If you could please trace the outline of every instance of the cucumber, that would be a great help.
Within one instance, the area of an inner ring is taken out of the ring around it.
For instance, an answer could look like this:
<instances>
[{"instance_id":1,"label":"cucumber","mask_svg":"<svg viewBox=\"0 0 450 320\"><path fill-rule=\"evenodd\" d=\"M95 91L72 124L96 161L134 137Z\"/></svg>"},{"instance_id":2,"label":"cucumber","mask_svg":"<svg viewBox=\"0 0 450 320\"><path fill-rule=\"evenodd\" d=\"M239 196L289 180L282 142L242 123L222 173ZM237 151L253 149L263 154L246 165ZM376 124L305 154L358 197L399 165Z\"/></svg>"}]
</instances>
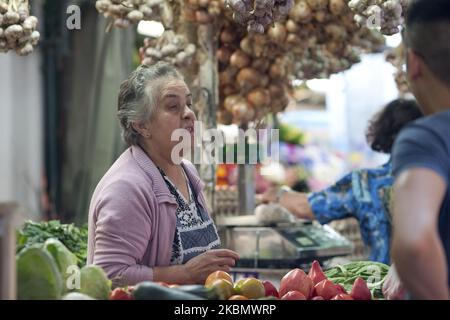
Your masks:
<instances>
[{"instance_id":1,"label":"cucumber","mask_svg":"<svg viewBox=\"0 0 450 320\"><path fill-rule=\"evenodd\" d=\"M209 288L206 287L201 285L185 285L174 288L174 290L178 290L183 292L186 293L192 294L208 300L220 300L220 297L216 290L213 287Z\"/></svg>"},{"instance_id":2,"label":"cucumber","mask_svg":"<svg viewBox=\"0 0 450 320\"><path fill-rule=\"evenodd\" d=\"M137 300L205 300L204 298L185 292L165 287L149 281L145 281L138 284L135 288L132 293L133 297Z\"/></svg>"}]
</instances>

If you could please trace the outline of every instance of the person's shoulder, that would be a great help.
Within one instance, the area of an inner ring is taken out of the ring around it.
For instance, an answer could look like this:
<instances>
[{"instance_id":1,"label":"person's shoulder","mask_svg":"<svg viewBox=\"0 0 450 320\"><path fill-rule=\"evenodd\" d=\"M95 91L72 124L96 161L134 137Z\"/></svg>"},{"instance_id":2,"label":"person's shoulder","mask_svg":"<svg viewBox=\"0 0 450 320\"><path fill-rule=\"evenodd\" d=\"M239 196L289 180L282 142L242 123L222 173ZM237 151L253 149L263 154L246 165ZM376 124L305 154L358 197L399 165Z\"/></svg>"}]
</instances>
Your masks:
<instances>
[{"instance_id":1,"label":"person's shoulder","mask_svg":"<svg viewBox=\"0 0 450 320\"><path fill-rule=\"evenodd\" d=\"M406 126L404 130L402 130L399 136L399 139L413 135L420 135L424 136L426 135L431 136L429 135L443 136L449 138L450 128L450 110L430 115L419 119Z\"/></svg>"},{"instance_id":2,"label":"person's shoulder","mask_svg":"<svg viewBox=\"0 0 450 320\"><path fill-rule=\"evenodd\" d=\"M152 179L146 174L131 155L130 149L127 149L114 163L105 174L99 182L98 187L103 190L107 190L119 192L127 190L135 190L144 189L148 190L148 184L152 185L153 183Z\"/></svg>"}]
</instances>

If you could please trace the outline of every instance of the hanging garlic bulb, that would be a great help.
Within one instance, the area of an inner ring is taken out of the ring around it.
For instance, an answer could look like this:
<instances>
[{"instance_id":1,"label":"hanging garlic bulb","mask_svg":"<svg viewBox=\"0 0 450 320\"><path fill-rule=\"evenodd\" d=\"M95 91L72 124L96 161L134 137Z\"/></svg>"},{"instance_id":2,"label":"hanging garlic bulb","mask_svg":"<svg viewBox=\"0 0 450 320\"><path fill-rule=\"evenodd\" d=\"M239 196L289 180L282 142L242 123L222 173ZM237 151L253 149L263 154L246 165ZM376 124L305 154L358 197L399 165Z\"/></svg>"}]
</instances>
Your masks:
<instances>
[{"instance_id":1,"label":"hanging garlic bulb","mask_svg":"<svg viewBox=\"0 0 450 320\"><path fill-rule=\"evenodd\" d=\"M382 34L391 35L398 33L404 21L404 14L409 4L409 0L350 0L348 5L355 14L354 20L361 26L366 26L372 28L379 28Z\"/></svg>"},{"instance_id":2,"label":"hanging garlic bulb","mask_svg":"<svg viewBox=\"0 0 450 320\"><path fill-rule=\"evenodd\" d=\"M126 28L132 25L138 24L141 20L159 20L161 15L162 16L164 0L97 0L95 4L97 11L103 15L106 18L112 19L114 26L120 28Z\"/></svg>"},{"instance_id":3,"label":"hanging garlic bulb","mask_svg":"<svg viewBox=\"0 0 450 320\"><path fill-rule=\"evenodd\" d=\"M161 37L157 39L146 38L144 41L144 46L139 49L142 64L151 65L159 61L164 61L172 64L178 67L186 67L192 62L196 52L196 46L193 44L188 42L185 36L177 35L172 31L165 31Z\"/></svg>"},{"instance_id":4,"label":"hanging garlic bulb","mask_svg":"<svg viewBox=\"0 0 450 320\"><path fill-rule=\"evenodd\" d=\"M29 5L28 0L18 0L6 2L2 0L0 2L0 52L7 52L10 50L14 50L19 55L24 56L33 52L40 39L40 34L37 30L38 20L35 16L31 16L29 12Z\"/></svg>"},{"instance_id":5,"label":"hanging garlic bulb","mask_svg":"<svg viewBox=\"0 0 450 320\"><path fill-rule=\"evenodd\" d=\"M294 5L294 0L226 0L226 4L233 12L233 17L234 21L247 27L247 31L251 33L263 33L272 25L276 22L284 20Z\"/></svg>"}]
</instances>

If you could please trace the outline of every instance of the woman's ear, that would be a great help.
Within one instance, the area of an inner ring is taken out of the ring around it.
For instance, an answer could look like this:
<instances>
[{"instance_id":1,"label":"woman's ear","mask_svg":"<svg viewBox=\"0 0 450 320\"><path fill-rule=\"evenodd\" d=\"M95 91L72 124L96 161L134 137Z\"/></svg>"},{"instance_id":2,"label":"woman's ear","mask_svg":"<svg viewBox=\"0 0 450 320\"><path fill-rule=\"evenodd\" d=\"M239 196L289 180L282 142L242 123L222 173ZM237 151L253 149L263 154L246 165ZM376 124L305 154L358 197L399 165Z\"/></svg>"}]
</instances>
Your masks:
<instances>
[{"instance_id":1,"label":"woman's ear","mask_svg":"<svg viewBox=\"0 0 450 320\"><path fill-rule=\"evenodd\" d=\"M150 130L148 124L146 123L141 123L133 122L132 125L133 129L137 132L143 137L146 138L150 138L151 136Z\"/></svg>"}]
</instances>

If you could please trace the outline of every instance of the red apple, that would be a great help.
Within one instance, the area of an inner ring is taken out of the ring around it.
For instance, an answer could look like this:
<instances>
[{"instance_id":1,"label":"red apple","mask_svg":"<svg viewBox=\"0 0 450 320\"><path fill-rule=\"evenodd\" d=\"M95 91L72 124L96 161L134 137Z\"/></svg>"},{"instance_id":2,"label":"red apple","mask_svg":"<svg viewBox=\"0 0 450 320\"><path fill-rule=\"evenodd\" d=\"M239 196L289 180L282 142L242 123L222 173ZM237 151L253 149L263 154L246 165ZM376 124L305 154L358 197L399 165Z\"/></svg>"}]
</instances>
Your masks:
<instances>
[{"instance_id":1,"label":"red apple","mask_svg":"<svg viewBox=\"0 0 450 320\"><path fill-rule=\"evenodd\" d=\"M361 278L357 278L354 283L350 294L353 299L356 300L371 300L372 296L370 291L365 281Z\"/></svg>"},{"instance_id":2,"label":"red apple","mask_svg":"<svg viewBox=\"0 0 450 320\"><path fill-rule=\"evenodd\" d=\"M300 269L293 269L284 276L281 281L280 285L279 296L283 296L290 291L298 291L302 293L307 299L312 295L313 284L312 280L308 277L304 271Z\"/></svg>"},{"instance_id":3,"label":"red apple","mask_svg":"<svg viewBox=\"0 0 450 320\"><path fill-rule=\"evenodd\" d=\"M350 295L346 294L339 294L335 296L330 300L354 300Z\"/></svg>"},{"instance_id":4,"label":"red apple","mask_svg":"<svg viewBox=\"0 0 450 320\"><path fill-rule=\"evenodd\" d=\"M134 299L130 293L130 292L126 290L123 288L117 288L113 290L110 295L109 300L134 300Z\"/></svg>"},{"instance_id":5,"label":"red apple","mask_svg":"<svg viewBox=\"0 0 450 320\"><path fill-rule=\"evenodd\" d=\"M282 296L281 300L306 300L306 298L301 292L293 290L288 292L284 295Z\"/></svg>"},{"instance_id":6,"label":"red apple","mask_svg":"<svg viewBox=\"0 0 450 320\"><path fill-rule=\"evenodd\" d=\"M315 285L314 290L314 295L320 296L324 298L325 300L329 300L335 296L342 293L340 287L332 282L332 281L325 279Z\"/></svg>"},{"instance_id":7,"label":"red apple","mask_svg":"<svg viewBox=\"0 0 450 320\"><path fill-rule=\"evenodd\" d=\"M273 297L279 298L279 294L275 286L269 281L265 280L263 283L265 290L265 295L266 297L271 296L275 296Z\"/></svg>"},{"instance_id":8,"label":"red apple","mask_svg":"<svg viewBox=\"0 0 450 320\"><path fill-rule=\"evenodd\" d=\"M321 281L327 279L326 275L323 272L318 261L316 259L312 264L311 268L308 275L311 279L313 281L313 285L315 285Z\"/></svg>"}]
</instances>

